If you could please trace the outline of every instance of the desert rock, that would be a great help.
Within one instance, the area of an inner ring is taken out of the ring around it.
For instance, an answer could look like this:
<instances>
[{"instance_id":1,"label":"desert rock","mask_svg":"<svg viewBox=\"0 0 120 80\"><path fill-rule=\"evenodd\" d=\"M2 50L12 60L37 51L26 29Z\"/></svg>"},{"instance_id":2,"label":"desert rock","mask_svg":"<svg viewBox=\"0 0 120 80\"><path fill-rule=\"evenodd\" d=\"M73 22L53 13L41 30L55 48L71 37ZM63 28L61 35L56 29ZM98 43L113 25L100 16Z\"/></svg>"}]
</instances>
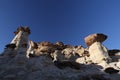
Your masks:
<instances>
[{"instance_id":1,"label":"desert rock","mask_svg":"<svg viewBox=\"0 0 120 80\"><path fill-rule=\"evenodd\" d=\"M107 37L106 35L101 33L96 33L98 34L93 34L89 35L86 37L85 38L85 42L87 46L89 46L93 44L95 42L101 42L101 43L108 38Z\"/></svg>"},{"instance_id":2,"label":"desert rock","mask_svg":"<svg viewBox=\"0 0 120 80\"><path fill-rule=\"evenodd\" d=\"M108 54L106 47L104 47L100 42L96 42L92 44L89 48L90 59L95 63L99 63L103 61L109 62L110 60L111 62L111 59L109 55Z\"/></svg>"},{"instance_id":3,"label":"desert rock","mask_svg":"<svg viewBox=\"0 0 120 80\"><path fill-rule=\"evenodd\" d=\"M1 54L0 55L0 80L47 80L119 80L120 78L120 52L112 51L111 52L112 54L115 53L114 55L109 55L106 47L102 45L102 43L106 38L107 37L101 34L95 34L91 37L86 40L88 47L84 48L83 46L76 46L65 44L62 42L53 43L45 41L41 42L38 42L28 41L28 36L30 33L30 29L27 27L19 27L15 33L15 37L13 39L9 44L5 46L5 49L3 53ZM88 42L90 40L92 40L92 42ZM29 46L28 44L29 42ZM111 60L112 58L112 62Z\"/></svg>"}]
</instances>

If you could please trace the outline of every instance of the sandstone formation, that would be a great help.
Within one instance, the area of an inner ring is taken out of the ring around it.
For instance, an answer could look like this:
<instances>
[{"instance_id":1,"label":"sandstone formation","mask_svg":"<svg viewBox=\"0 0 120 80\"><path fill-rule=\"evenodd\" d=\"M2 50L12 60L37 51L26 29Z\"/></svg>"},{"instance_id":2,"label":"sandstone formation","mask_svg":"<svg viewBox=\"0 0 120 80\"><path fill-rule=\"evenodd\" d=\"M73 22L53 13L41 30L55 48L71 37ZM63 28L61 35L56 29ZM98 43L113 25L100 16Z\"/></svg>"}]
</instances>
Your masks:
<instances>
[{"instance_id":1,"label":"sandstone formation","mask_svg":"<svg viewBox=\"0 0 120 80\"><path fill-rule=\"evenodd\" d=\"M108 54L106 47L105 47L99 42L94 42L89 48L90 60L91 58L92 62L97 63L99 63L103 61L110 62L111 60L111 59Z\"/></svg>"},{"instance_id":2,"label":"sandstone formation","mask_svg":"<svg viewBox=\"0 0 120 80\"><path fill-rule=\"evenodd\" d=\"M106 35L101 33L96 33L98 34L92 34L86 37L85 38L85 42L87 46L89 46L93 44L95 42L101 42L101 43L108 38L107 37Z\"/></svg>"},{"instance_id":3,"label":"sandstone formation","mask_svg":"<svg viewBox=\"0 0 120 80\"><path fill-rule=\"evenodd\" d=\"M28 41L28 35L31 33L29 28L27 27L21 27L23 26L19 27L15 33L15 36L11 43L6 45L5 48L4 52L0 55L0 80L119 80L120 78L120 51L118 50L107 50L107 49L102 43L107 37L106 35L102 34L93 34L85 38L85 41L88 47L86 48L80 45L79 46L75 46L64 44L63 42L59 42L53 43L44 41L42 42L38 42Z\"/></svg>"},{"instance_id":4,"label":"sandstone formation","mask_svg":"<svg viewBox=\"0 0 120 80\"><path fill-rule=\"evenodd\" d=\"M30 29L27 27L20 27L16 30L18 31L15 31L15 36L11 42L10 44L13 44L17 47L14 49L21 49L21 47L23 51L26 51L27 47L28 37L30 33Z\"/></svg>"}]
</instances>

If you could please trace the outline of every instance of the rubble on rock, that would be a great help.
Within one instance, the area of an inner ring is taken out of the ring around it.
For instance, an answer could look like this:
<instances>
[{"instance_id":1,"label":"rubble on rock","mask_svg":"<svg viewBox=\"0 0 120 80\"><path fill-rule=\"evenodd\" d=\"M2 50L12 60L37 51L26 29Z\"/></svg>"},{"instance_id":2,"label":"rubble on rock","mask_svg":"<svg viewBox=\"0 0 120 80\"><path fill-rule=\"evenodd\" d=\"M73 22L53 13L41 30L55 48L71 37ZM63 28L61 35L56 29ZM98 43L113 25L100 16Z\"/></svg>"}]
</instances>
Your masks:
<instances>
[{"instance_id":1,"label":"rubble on rock","mask_svg":"<svg viewBox=\"0 0 120 80\"><path fill-rule=\"evenodd\" d=\"M120 76L120 50L107 50L107 48L101 43L108 37L104 34L102 34L98 33L90 35L85 38L85 42L88 47L86 48L80 45L78 46L67 45L62 42L58 42L54 43L43 41L45 42L38 42L28 41L28 36L31 32L29 28L27 27L19 27L15 33L15 37L14 38L11 42L10 44L6 45L4 52L0 55L0 80L119 80Z\"/></svg>"}]
</instances>

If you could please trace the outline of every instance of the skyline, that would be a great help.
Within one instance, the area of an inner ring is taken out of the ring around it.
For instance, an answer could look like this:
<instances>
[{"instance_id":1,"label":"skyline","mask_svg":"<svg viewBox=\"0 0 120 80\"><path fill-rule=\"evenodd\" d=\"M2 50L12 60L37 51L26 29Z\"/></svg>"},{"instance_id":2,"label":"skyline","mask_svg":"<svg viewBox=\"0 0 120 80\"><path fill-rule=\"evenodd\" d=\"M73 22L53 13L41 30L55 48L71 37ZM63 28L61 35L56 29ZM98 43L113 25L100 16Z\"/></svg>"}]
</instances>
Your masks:
<instances>
[{"instance_id":1,"label":"skyline","mask_svg":"<svg viewBox=\"0 0 120 80\"><path fill-rule=\"evenodd\" d=\"M14 37L14 36L13 32L20 26L26 26L30 27L31 31L31 33L29 37L29 40L31 40L35 42L48 41L54 43L58 41L62 41L65 44L77 45L81 45L84 47L86 47L84 40L84 38L90 34L98 33L102 33L108 36L108 38L102 43L109 49L120 49L120 45L118 44L120 40L119 36L120 32L119 30L120 28L120 1L118 0L96 0L47 0L10 0L12 1L6 0L0 0L0 52L4 51L5 45L10 43Z\"/></svg>"}]
</instances>

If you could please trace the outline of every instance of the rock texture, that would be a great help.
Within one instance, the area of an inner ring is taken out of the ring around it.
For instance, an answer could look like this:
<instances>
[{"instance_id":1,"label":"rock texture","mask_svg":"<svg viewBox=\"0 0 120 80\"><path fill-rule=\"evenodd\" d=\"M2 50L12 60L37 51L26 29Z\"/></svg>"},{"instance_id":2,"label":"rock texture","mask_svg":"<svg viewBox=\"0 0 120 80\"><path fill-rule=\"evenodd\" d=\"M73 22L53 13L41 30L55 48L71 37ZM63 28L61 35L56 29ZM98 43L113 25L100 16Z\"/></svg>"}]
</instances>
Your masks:
<instances>
[{"instance_id":1,"label":"rock texture","mask_svg":"<svg viewBox=\"0 0 120 80\"><path fill-rule=\"evenodd\" d=\"M90 60L91 58L92 62L97 63L101 63L103 61L110 62L111 60L110 56L108 54L106 47L105 47L99 42L94 42L89 48Z\"/></svg>"},{"instance_id":2,"label":"rock texture","mask_svg":"<svg viewBox=\"0 0 120 80\"><path fill-rule=\"evenodd\" d=\"M19 27L15 33L15 37L10 44L6 45L6 47L3 53L1 54L0 55L0 80L119 80L120 78L120 51L118 50L107 50L107 49L101 42L105 40L105 36L100 34L101 35L95 34L93 38L88 39L87 40L87 45L90 47L85 48L80 45L78 46L67 45L62 42L50 43L52 42L36 42L30 41L28 42L28 34L30 34L30 29L25 27ZM29 44L29 46L27 47L21 46L21 44L26 43L27 45L27 41ZM89 43L89 39L90 40L92 39L92 42ZM113 54L115 55L110 55L109 57L109 54ZM21 33L22 30L22 35Z\"/></svg>"},{"instance_id":3,"label":"rock texture","mask_svg":"<svg viewBox=\"0 0 120 80\"><path fill-rule=\"evenodd\" d=\"M93 34L89 35L86 37L85 38L85 42L87 46L89 46L93 44L95 42L102 42L107 39L107 36L106 35L101 33L96 33L98 34Z\"/></svg>"}]
</instances>

